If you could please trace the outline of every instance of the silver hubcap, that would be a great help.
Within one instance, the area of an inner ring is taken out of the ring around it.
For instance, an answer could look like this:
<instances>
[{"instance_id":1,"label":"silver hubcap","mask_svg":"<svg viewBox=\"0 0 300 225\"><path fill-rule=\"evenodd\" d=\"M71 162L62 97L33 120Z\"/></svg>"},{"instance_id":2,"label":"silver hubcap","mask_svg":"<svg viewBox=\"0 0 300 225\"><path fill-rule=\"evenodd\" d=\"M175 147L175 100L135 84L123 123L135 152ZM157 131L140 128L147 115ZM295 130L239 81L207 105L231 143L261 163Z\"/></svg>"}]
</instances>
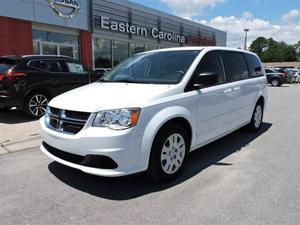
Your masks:
<instances>
[{"instance_id":1,"label":"silver hubcap","mask_svg":"<svg viewBox=\"0 0 300 225\"><path fill-rule=\"evenodd\" d=\"M180 168L182 165L185 156L185 152L186 148L184 138L179 134L173 134L165 141L161 154L161 165L164 172L168 174L173 174L177 172Z\"/></svg>"},{"instance_id":2,"label":"silver hubcap","mask_svg":"<svg viewBox=\"0 0 300 225\"><path fill-rule=\"evenodd\" d=\"M38 94L39 95L35 95L30 99L29 104L29 109L32 114L36 116L40 116L44 115L48 104L48 100L47 99L44 95Z\"/></svg>"},{"instance_id":3,"label":"silver hubcap","mask_svg":"<svg viewBox=\"0 0 300 225\"><path fill-rule=\"evenodd\" d=\"M255 110L254 119L254 125L257 129L259 127L262 121L262 116L263 114L261 105L257 105Z\"/></svg>"},{"instance_id":4,"label":"silver hubcap","mask_svg":"<svg viewBox=\"0 0 300 225\"><path fill-rule=\"evenodd\" d=\"M273 86L278 86L279 83L278 80L273 80L272 83Z\"/></svg>"}]
</instances>

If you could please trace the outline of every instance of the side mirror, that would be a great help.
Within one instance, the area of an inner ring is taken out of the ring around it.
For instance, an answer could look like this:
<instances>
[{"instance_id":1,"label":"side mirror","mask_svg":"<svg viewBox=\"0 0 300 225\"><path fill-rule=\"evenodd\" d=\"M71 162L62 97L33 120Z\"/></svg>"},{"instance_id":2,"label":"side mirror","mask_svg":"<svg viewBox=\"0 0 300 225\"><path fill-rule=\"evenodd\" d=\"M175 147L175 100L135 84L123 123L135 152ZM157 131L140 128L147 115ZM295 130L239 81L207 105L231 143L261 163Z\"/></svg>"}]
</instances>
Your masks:
<instances>
[{"instance_id":1,"label":"side mirror","mask_svg":"<svg viewBox=\"0 0 300 225\"><path fill-rule=\"evenodd\" d=\"M218 75L216 73L212 72L204 72L206 73L202 73L197 76L194 83L194 87L195 89L199 89L205 87L214 86L212 85L218 84Z\"/></svg>"}]
</instances>

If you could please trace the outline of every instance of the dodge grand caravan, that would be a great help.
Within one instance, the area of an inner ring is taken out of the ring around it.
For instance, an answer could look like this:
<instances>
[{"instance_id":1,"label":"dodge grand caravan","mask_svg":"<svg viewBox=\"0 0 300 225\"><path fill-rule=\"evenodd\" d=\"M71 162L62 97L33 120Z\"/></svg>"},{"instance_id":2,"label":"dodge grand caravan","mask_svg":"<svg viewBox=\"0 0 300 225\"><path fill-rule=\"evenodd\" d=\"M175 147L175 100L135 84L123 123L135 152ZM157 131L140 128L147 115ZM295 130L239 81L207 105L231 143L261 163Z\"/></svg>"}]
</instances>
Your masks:
<instances>
[{"instance_id":1,"label":"dodge grand caravan","mask_svg":"<svg viewBox=\"0 0 300 225\"><path fill-rule=\"evenodd\" d=\"M96 83L90 84L71 91L54 98L49 104L46 114L41 120L43 142L40 148L46 155L60 163L94 175L114 177L145 171L153 178L157 180L168 180L177 176L182 170L189 153L244 126L253 131L258 131L262 125L263 113L267 103L267 82L263 66L256 55L246 51L217 47L184 47L158 50L137 54L122 63Z\"/></svg>"}]
</instances>

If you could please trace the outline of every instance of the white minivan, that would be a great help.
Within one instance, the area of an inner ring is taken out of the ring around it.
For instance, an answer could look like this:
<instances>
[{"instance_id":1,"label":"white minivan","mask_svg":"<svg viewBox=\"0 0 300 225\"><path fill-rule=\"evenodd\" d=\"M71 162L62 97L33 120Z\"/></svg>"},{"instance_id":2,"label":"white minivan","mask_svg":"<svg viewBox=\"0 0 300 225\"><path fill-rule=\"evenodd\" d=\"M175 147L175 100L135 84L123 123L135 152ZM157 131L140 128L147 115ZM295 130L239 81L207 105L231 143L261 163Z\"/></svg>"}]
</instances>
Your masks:
<instances>
[{"instance_id":1,"label":"white minivan","mask_svg":"<svg viewBox=\"0 0 300 225\"><path fill-rule=\"evenodd\" d=\"M157 180L168 180L177 176L183 168L189 153L246 125L253 131L258 131L261 126L264 112L267 102L267 81L261 61L255 54L245 51L221 47L183 47L151 51L134 55L123 62L97 82L68 92L55 98L50 102L45 116L40 120L43 142L40 149L55 161L91 174L110 177L122 176L145 171L153 178Z\"/></svg>"}]
</instances>

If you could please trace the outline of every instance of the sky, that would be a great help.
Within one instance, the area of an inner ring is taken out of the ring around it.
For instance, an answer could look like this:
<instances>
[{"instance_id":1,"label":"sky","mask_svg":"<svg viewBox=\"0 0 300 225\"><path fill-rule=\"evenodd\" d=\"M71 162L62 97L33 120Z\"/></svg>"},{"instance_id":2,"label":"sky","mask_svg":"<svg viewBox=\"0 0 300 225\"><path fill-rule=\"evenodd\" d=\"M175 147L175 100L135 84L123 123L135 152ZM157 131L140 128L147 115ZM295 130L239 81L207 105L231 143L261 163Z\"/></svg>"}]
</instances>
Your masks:
<instances>
[{"instance_id":1,"label":"sky","mask_svg":"<svg viewBox=\"0 0 300 225\"><path fill-rule=\"evenodd\" d=\"M263 36L267 38L272 38L278 41L283 41L289 44L294 44L300 41L300 0L254 0L250 1L242 0L131 0L134 2L172 14L180 16L227 32L227 46L236 48L243 47L245 34L243 30L248 27L249 31L249 40L248 45L258 37Z\"/></svg>"}]
</instances>

